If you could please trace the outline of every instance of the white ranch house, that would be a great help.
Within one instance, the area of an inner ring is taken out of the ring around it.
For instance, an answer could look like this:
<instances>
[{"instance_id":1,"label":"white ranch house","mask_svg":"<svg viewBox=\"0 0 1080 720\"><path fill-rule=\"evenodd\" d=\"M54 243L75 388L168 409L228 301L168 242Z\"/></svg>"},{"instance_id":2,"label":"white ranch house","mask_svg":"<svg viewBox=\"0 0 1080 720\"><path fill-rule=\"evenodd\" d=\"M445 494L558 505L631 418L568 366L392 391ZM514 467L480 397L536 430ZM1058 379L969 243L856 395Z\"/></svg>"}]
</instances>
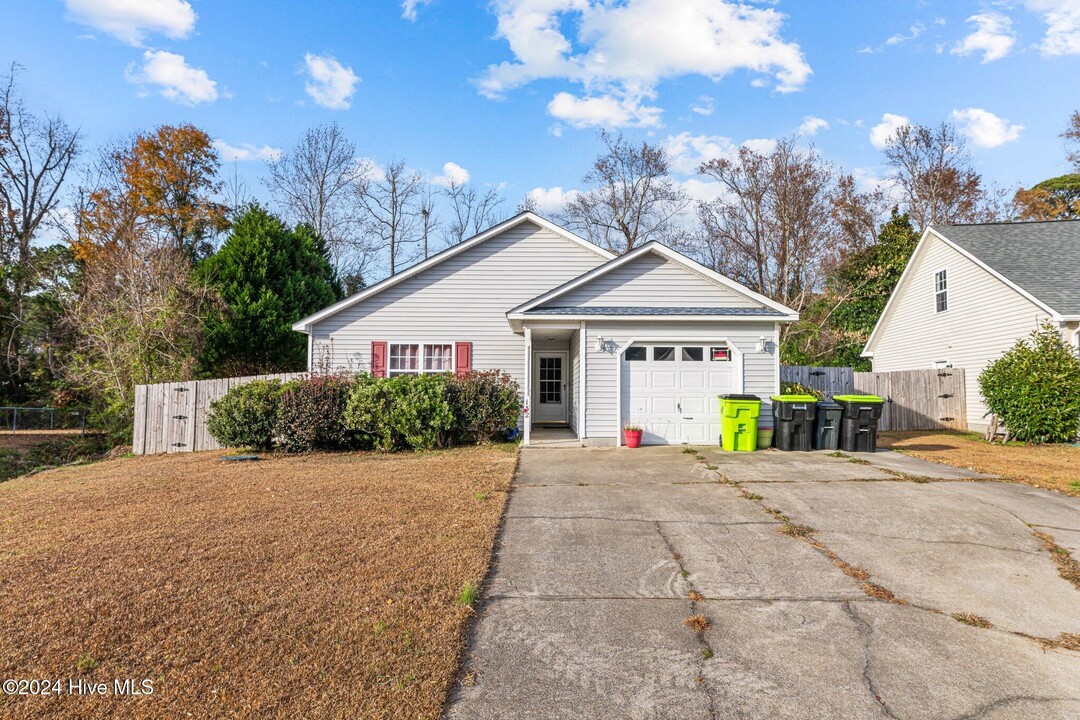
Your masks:
<instances>
[{"instance_id":1,"label":"white ranch house","mask_svg":"<svg viewBox=\"0 0 1080 720\"><path fill-rule=\"evenodd\" d=\"M781 325L799 319L795 312L659 243L650 243L619 257L530 212L524 212L474 237L296 323L293 328L308 335L308 368L325 367L384 375L500 369L514 377L525 391L525 411L522 423L525 444L553 427L582 445L620 445L624 424L643 425L645 443L718 444L720 432L718 394L745 393L761 396L768 416L768 397L779 392L779 337Z\"/></svg>"}]
</instances>

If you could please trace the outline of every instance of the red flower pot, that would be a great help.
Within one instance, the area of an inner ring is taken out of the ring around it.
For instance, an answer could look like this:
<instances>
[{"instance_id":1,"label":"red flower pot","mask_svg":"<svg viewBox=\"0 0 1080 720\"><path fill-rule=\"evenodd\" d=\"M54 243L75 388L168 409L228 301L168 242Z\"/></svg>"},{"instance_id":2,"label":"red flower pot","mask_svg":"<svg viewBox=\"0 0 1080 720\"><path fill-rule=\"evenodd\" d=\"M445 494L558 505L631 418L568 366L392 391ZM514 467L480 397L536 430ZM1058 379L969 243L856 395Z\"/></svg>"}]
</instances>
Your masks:
<instances>
[{"instance_id":1,"label":"red flower pot","mask_svg":"<svg viewBox=\"0 0 1080 720\"><path fill-rule=\"evenodd\" d=\"M624 430L624 436L626 444L628 448L640 448L643 432L642 430Z\"/></svg>"}]
</instances>

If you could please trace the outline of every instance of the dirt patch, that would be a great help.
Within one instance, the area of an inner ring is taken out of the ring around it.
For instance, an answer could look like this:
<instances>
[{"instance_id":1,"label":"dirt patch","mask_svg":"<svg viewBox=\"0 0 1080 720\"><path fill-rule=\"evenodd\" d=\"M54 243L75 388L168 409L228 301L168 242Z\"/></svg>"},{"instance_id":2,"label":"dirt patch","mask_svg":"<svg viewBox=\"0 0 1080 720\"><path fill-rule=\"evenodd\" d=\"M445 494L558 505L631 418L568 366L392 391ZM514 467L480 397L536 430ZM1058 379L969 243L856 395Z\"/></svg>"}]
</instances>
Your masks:
<instances>
[{"instance_id":1,"label":"dirt patch","mask_svg":"<svg viewBox=\"0 0 1080 720\"><path fill-rule=\"evenodd\" d=\"M0 714L7 718L212 717L438 718L456 669L466 623L474 611L458 600L465 586L483 581L516 459L515 448L489 447L413 455L336 454L270 458L251 463L225 463L214 453L128 458L50 471L0 484L0 636L0 678L72 678L111 683L117 677L154 680L152 697L1 698Z\"/></svg>"},{"instance_id":2,"label":"dirt patch","mask_svg":"<svg viewBox=\"0 0 1080 720\"><path fill-rule=\"evenodd\" d=\"M1064 445L989 444L976 434L944 431L894 431L879 434L879 446L899 450L919 458L1000 476L1004 479L1058 491L1080 497L1080 487L1076 468L1080 466L1080 448Z\"/></svg>"}]
</instances>

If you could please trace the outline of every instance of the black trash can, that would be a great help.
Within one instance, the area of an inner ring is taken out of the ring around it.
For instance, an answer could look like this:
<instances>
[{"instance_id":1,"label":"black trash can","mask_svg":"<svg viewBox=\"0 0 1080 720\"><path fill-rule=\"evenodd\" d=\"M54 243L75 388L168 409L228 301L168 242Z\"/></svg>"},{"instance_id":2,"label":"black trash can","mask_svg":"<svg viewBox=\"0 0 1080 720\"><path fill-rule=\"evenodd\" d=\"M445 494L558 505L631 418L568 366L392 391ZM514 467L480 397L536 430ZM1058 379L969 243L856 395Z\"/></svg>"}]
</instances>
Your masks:
<instances>
[{"instance_id":1,"label":"black trash can","mask_svg":"<svg viewBox=\"0 0 1080 720\"><path fill-rule=\"evenodd\" d=\"M784 451L811 451L816 411L816 398L811 395L779 395L771 397L773 409L774 425L774 444L777 449Z\"/></svg>"},{"instance_id":2,"label":"black trash can","mask_svg":"<svg viewBox=\"0 0 1080 720\"><path fill-rule=\"evenodd\" d=\"M878 421L881 417L884 401L881 397L869 395L841 395L832 397L842 408L840 435L840 450L847 452L875 452Z\"/></svg>"},{"instance_id":3,"label":"black trash can","mask_svg":"<svg viewBox=\"0 0 1080 720\"><path fill-rule=\"evenodd\" d=\"M817 401L814 440L814 449L823 450L836 450L838 446L842 415L842 406L834 401Z\"/></svg>"}]
</instances>

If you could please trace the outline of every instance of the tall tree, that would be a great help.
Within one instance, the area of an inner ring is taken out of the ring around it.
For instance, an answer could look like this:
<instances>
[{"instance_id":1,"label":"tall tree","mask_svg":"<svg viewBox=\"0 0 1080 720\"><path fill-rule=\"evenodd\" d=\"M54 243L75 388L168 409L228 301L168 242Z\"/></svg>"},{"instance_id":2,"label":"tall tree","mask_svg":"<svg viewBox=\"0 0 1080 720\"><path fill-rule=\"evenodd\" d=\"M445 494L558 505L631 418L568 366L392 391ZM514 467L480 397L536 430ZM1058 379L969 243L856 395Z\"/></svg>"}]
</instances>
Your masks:
<instances>
[{"instance_id":1,"label":"tall tree","mask_svg":"<svg viewBox=\"0 0 1080 720\"><path fill-rule=\"evenodd\" d=\"M826 268L837 261L848 248L846 235L837 218L838 170L812 150L801 150L793 137L778 141L773 150L765 154L743 146L734 157L720 157L704 162L699 171L719 184L725 193L711 203L699 203L700 241L704 247L698 251L715 269L792 308L800 309L821 286Z\"/></svg>"},{"instance_id":2,"label":"tall tree","mask_svg":"<svg viewBox=\"0 0 1080 720\"><path fill-rule=\"evenodd\" d=\"M427 259L433 252L432 242L435 234L441 224L438 216L437 195L429 183L424 183L418 195L417 206L420 242L423 258Z\"/></svg>"},{"instance_id":3,"label":"tall tree","mask_svg":"<svg viewBox=\"0 0 1080 720\"><path fill-rule=\"evenodd\" d=\"M674 241L681 232L679 216L689 206L689 197L668 177L669 161L665 149L645 142L635 145L620 133L614 135L602 130L598 136L605 148L582 180L588 189L574 196L567 204L564 211L567 224L591 241L616 253L625 253L652 240Z\"/></svg>"},{"instance_id":4,"label":"tall tree","mask_svg":"<svg viewBox=\"0 0 1080 720\"><path fill-rule=\"evenodd\" d=\"M408 168L403 160L396 160L387 164L385 168L377 172L358 192L359 199L366 211L368 225L376 243L387 249L390 275L396 274L399 265L409 260L408 250L418 241L416 232L418 215L415 203L421 190L422 178L418 173Z\"/></svg>"},{"instance_id":5,"label":"tall tree","mask_svg":"<svg viewBox=\"0 0 1080 720\"><path fill-rule=\"evenodd\" d=\"M1071 220L1080 219L1080 174L1068 174L1045 180L1028 189L1020 189L1016 194L1014 200L1020 220Z\"/></svg>"},{"instance_id":6,"label":"tall tree","mask_svg":"<svg viewBox=\"0 0 1080 720\"><path fill-rule=\"evenodd\" d=\"M12 395L25 379L23 374L28 358L22 335L31 292L36 282L33 264L34 252L33 244L43 225L56 217L62 188L80 149L78 130L71 130L59 116L40 117L30 111L19 93L17 82L18 66L12 65L9 75L1 80L0 95L0 259L4 267L0 279L0 324L4 353L2 394Z\"/></svg>"},{"instance_id":7,"label":"tall tree","mask_svg":"<svg viewBox=\"0 0 1080 720\"><path fill-rule=\"evenodd\" d=\"M921 231L931 224L952 224L988 220L994 214L987 204L988 196L979 174L975 171L963 137L952 124L942 123L937 129L919 125L907 125L900 128L887 142L884 153L891 171L890 176L900 190L904 200L903 204L915 227Z\"/></svg>"},{"instance_id":8,"label":"tall tree","mask_svg":"<svg viewBox=\"0 0 1080 720\"><path fill-rule=\"evenodd\" d=\"M1080 173L1080 111L1074 111L1070 117L1069 127L1061 134L1066 143L1067 151L1067 159L1072 164L1075 171Z\"/></svg>"},{"instance_id":9,"label":"tall tree","mask_svg":"<svg viewBox=\"0 0 1080 720\"><path fill-rule=\"evenodd\" d=\"M496 189L491 188L481 191L471 184L451 178L442 192L448 200L450 217L445 229L444 236L447 245L455 245L497 223L499 209L505 199Z\"/></svg>"},{"instance_id":10,"label":"tall tree","mask_svg":"<svg viewBox=\"0 0 1080 720\"><path fill-rule=\"evenodd\" d=\"M336 272L348 285L362 288L368 281L367 275L374 269L381 246L371 243L371 237L365 232L363 207L359 201L372 170L371 162L357 156L356 146L336 122L307 129L293 149L284 153L277 159L268 163L268 176L265 182L275 201L283 210L287 219L293 223L310 225L326 243Z\"/></svg>"},{"instance_id":11,"label":"tall tree","mask_svg":"<svg viewBox=\"0 0 1080 720\"><path fill-rule=\"evenodd\" d=\"M209 314L205 322L205 339L200 364L202 373L217 377L303 370L306 364L306 339L291 329L292 323L340 299L343 292L332 267L320 248L314 229L304 224L291 230L281 221L260 207L254 205L239 219L221 248L199 266L202 277L215 288L222 305L219 312Z\"/></svg>"}]
</instances>

